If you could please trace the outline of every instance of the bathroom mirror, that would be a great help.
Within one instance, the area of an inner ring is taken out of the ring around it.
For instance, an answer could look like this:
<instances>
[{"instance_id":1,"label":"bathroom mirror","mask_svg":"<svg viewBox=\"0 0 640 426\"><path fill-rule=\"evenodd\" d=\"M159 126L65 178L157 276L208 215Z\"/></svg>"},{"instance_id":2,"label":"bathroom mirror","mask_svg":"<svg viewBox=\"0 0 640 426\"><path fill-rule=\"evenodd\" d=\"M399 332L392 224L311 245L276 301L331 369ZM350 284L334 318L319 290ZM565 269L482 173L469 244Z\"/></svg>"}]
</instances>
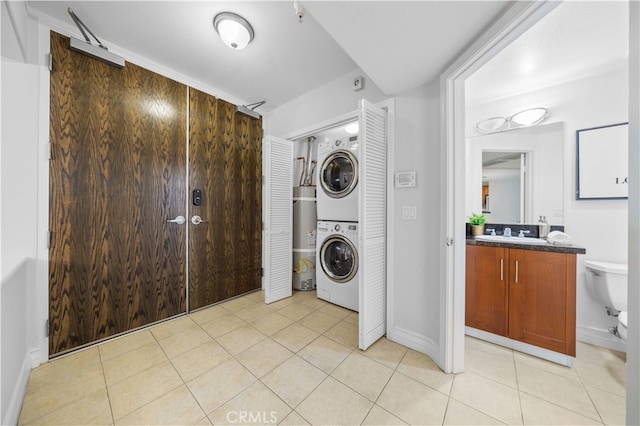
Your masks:
<instances>
[{"instance_id":1,"label":"bathroom mirror","mask_svg":"<svg viewBox=\"0 0 640 426\"><path fill-rule=\"evenodd\" d=\"M531 191L528 187L527 152L521 152L482 150L482 213L486 215L495 223L526 223L530 217L529 207Z\"/></svg>"},{"instance_id":2,"label":"bathroom mirror","mask_svg":"<svg viewBox=\"0 0 640 426\"><path fill-rule=\"evenodd\" d=\"M548 223L555 225L563 225L564 151L564 127L562 122L492 134L475 136L467 138L466 209L469 215L473 212L485 211L490 223L537 223L539 216L546 216Z\"/></svg>"}]
</instances>

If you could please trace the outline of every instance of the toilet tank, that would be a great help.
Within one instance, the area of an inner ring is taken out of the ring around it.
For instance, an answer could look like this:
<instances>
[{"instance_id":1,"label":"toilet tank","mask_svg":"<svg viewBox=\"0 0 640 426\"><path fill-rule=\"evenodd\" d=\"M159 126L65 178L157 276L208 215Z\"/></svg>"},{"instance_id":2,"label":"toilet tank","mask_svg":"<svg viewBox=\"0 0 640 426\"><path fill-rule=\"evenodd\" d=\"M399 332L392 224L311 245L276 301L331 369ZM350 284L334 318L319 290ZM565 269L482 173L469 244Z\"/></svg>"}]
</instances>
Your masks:
<instances>
[{"instance_id":1,"label":"toilet tank","mask_svg":"<svg viewBox=\"0 0 640 426\"><path fill-rule=\"evenodd\" d=\"M587 271L587 285L594 297L601 302L603 306L621 311L627 311L627 274L628 268L626 264L622 264L594 261L585 261L584 264Z\"/></svg>"}]
</instances>

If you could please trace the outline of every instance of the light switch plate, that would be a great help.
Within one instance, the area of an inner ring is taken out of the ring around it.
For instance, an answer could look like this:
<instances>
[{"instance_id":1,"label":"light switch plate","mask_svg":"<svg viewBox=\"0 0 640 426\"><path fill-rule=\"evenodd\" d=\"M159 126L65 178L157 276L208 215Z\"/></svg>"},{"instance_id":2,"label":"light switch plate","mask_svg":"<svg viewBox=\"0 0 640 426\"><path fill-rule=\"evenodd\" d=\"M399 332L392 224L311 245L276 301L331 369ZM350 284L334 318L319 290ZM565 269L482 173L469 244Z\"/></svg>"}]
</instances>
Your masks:
<instances>
[{"instance_id":1,"label":"light switch plate","mask_svg":"<svg viewBox=\"0 0 640 426\"><path fill-rule=\"evenodd\" d=\"M403 206L402 209L402 219L405 220L416 220L417 218L417 207L415 206Z\"/></svg>"}]
</instances>

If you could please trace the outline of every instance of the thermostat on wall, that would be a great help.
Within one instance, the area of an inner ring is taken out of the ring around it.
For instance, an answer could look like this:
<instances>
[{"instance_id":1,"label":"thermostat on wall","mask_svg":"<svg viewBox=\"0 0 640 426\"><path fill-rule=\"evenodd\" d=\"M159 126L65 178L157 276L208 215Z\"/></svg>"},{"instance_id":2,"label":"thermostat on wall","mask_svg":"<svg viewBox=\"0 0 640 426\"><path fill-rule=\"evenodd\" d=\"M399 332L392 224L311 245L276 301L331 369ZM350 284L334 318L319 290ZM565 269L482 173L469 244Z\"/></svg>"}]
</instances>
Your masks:
<instances>
[{"instance_id":1,"label":"thermostat on wall","mask_svg":"<svg viewBox=\"0 0 640 426\"><path fill-rule=\"evenodd\" d=\"M406 171L404 172L397 172L395 175L395 188L406 187L416 187L416 171Z\"/></svg>"}]
</instances>

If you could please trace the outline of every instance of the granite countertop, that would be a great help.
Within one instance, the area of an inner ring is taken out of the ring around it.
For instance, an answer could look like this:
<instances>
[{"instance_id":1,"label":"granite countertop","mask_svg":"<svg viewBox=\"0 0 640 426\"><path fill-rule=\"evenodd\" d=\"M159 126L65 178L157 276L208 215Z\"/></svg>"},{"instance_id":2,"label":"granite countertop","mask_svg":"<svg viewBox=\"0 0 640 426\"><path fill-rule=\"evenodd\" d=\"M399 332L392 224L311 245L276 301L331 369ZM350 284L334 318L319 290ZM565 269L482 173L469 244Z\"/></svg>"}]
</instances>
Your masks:
<instances>
[{"instance_id":1,"label":"granite countertop","mask_svg":"<svg viewBox=\"0 0 640 426\"><path fill-rule=\"evenodd\" d=\"M585 248L573 245L564 245L548 244L544 245L508 243L495 241L485 241L477 240L471 236L467 236L466 244L469 245L484 246L523 249L527 250L562 253L575 254L586 254L586 250Z\"/></svg>"}]
</instances>

